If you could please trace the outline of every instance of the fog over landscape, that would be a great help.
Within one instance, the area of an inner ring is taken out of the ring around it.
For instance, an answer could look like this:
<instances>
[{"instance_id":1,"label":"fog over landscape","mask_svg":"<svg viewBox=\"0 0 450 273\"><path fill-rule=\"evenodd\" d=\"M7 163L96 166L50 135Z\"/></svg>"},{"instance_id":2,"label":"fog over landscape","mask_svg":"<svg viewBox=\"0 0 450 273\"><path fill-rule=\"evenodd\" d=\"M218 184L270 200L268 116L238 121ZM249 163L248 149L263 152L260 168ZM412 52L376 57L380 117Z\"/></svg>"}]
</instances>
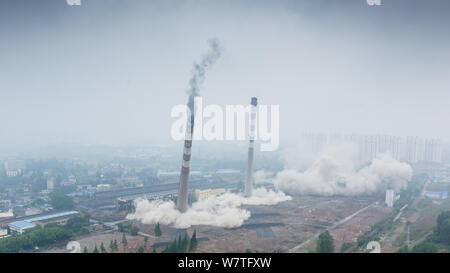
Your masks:
<instances>
[{"instance_id":1,"label":"fog over landscape","mask_svg":"<svg viewBox=\"0 0 450 273\"><path fill-rule=\"evenodd\" d=\"M275 257L283 253L450 253L450 91L450 0L25 0L0 0L0 253L179 253L169 262L153 254L144 257L149 266L192 271L219 269L221 254L252 253L221 261L236 261L233 267L243 270L258 267L261 261L273 261L272 272L279 265L289 266ZM292 269L298 265L297 256L288 256L295 261ZM329 263L335 271L339 263ZM199 253L215 253L203 257Z\"/></svg>"},{"instance_id":2,"label":"fog over landscape","mask_svg":"<svg viewBox=\"0 0 450 273\"><path fill-rule=\"evenodd\" d=\"M277 174L273 181L276 188L290 194L340 195L347 195L351 196L360 195L369 195L385 191L387 189L392 189L398 192L406 187L408 182L412 176L412 167L395 159L389 153L379 154L370 164L359 169L356 169L356 148L350 144L341 144L338 145L326 147L314 161L310 167L304 171L294 168L287 168ZM301 162L301 159L289 162Z\"/></svg>"}]
</instances>

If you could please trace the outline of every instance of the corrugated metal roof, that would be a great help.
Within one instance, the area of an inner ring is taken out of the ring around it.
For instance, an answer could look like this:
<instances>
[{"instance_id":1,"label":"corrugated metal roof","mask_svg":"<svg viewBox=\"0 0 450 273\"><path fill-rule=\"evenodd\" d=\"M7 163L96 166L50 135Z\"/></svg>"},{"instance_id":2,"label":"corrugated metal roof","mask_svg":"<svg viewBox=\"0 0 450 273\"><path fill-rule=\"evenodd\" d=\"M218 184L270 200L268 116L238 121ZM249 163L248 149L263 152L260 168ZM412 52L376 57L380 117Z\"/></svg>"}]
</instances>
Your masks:
<instances>
[{"instance_id":1,"label":"corrugated metal roof","mask_svg":"<svg viewBox=\"0 0 450 273\"><path fill-rule=\"evenodd\" d=\"M36 217L24 220L24 221L29 222L34 222L46 220L54 218L58 218L60 217L72 215L77 214L79 213L76 211L65 211L67 212L63 212L51 214L43 216Z\"/></svg>"},{"instance_id":2,"label":"corrugated metal roof","mask_svg":"<svg viewBox=\"0 0 450 273\"><path fill-rule=\"evenodd\" d=\"M15 221L17 222L13 222L9 224L11 226L22 229L31 228L37 226L33 223L32 223L25 221Z\"/></svg>"}]
</instances>

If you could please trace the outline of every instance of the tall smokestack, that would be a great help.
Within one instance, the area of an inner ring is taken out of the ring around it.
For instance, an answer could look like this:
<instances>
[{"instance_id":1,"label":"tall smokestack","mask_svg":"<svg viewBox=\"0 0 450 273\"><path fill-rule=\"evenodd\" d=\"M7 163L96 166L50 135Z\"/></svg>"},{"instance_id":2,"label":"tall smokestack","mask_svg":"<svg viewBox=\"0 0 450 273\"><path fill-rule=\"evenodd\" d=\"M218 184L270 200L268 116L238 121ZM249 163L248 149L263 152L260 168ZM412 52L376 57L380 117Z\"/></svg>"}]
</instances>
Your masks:
<instances>
[{"instance_id":1,"label":"tall smokestack","mask_svg":"<svg viewBox=\"0 0 450 273\"><path fill-rule=\"evenodd\" d=\"M179 187L178 191L177 204L177 209L181 212L185 212L188 207L188 185L190 169L191 150L192 144L192 140L194 124L194 102L190 100L188 105L190 112L190 118L187 118L186 132L183 153L182 167L181 170Z\"/></svg>"},{"instance_id":2,"label":"tall smokestack","mask_svg":"<svg viewBox=\"0 0 450 273\"><path fill-rule=\"evenodd\" d=\"M257 104L257 98L252 96L251 101L250 121L249 136L248 162L246 174L246 178L244 190L244 193L246 197L250 197L252 193L252 183L253 165L254 149L255 127L256 116Z\"/></svg>"},{"instance_id":3,"label":"tall smokestack","mask_svg":"<svg viewBox=\"0 0 450 273\"><path fill-rule=\"evenodd\" d=\"M187 118L186 134L183 153L183 157L177 201L177 209L181 212L185 212L188 207L188 184L190 169L191 150L195 116L195 97L199 95L200 85L204 82L206 70L214 64L221 55L221 47L219 41L216 39L209 40L210 50L206 55L203 55L201 61L198 63L194 63L194 67L192 76L189 82L189 88L187 91L189 98L187 106L190 111L190 118Z\"/></svg>"}]
</instances>

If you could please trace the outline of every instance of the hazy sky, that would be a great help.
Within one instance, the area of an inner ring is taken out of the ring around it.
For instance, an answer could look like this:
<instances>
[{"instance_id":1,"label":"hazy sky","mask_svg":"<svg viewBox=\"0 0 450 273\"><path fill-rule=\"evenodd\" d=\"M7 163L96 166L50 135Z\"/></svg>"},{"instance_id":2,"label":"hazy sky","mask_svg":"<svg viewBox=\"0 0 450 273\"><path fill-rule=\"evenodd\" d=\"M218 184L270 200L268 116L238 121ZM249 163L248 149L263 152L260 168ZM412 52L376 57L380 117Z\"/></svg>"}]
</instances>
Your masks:
<instances>
[{"instance_id":1,"label":"hazy sky","mask_svg":"<svg viewBox=\"0 0 450 273\"><path fill-rule=\"evenodd\" d=\"M261 104L280 104L280 139L293 139L302 132L378 133L386 134L450 137L449 119L450 115L450 1L417 0L382 0L383 6L368 6L365 0L220 1L208 0L177 1L173 0L150 1L128 0L82 0L82 6L68 6L64 0L1 0L0 8L0 146L71 142L116 144L139 142L170 142L170 128L174 120L170 116L171 107L187 101L186 91L193 62L207 50L207 39L216 37L222 41L225 49L221 58L208 74L202 91L205 103L224 104L248 104L251 96L258 96Z\"/></svg>"}]
</instances>

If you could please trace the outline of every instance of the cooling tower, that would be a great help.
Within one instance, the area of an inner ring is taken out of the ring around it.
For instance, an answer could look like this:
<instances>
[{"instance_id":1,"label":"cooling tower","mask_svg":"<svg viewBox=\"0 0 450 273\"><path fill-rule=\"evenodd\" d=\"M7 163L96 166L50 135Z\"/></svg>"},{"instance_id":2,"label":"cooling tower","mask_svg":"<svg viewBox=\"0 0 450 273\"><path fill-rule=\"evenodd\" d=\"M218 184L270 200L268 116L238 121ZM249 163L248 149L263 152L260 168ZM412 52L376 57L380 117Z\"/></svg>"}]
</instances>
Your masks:
<instances>
[{"instance_id":1,"label":"cooling tower","mask_svg":"<svg viewBox=\"0 0 450 273\"><path fill-rule=\"evenodd\" d=\"M185 212L188 207L188 187L190 168L191 150L192 144L192 140L194 124L194 112L192 106L191 114L191 118L187 119L186 133L185 138L183 154L182 164L178 194L177 201L177 209L181 212Z\"/></svg>"},{"instance_id":2,"label":"cooling tower","mask_svg":"<svg viewBox=\"0 0 450 273\"><path fill-rule=\"evenodd\" d=\"M244 189L244 193L246 197L250 197L252 193L252 183L253 165L254 149L255 127L256 117L257 103L257 99L256 97L252 97L251 102L250 119L249 138L248 161L247 165L246 178Z\"/></svg>"}]
</instances>

